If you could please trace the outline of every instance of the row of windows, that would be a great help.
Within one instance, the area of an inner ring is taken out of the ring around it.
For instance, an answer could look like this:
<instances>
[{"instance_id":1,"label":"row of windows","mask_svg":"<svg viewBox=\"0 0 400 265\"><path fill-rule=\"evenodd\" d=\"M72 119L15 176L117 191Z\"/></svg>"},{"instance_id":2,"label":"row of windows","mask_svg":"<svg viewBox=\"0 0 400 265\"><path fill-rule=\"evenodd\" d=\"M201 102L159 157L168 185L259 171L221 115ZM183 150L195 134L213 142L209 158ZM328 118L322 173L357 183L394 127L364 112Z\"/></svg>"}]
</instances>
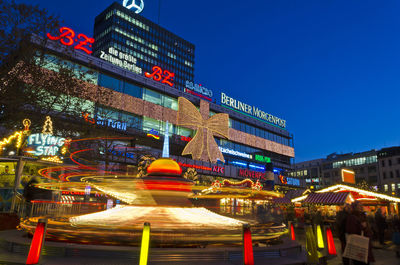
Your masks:
<instances>
[{"instance_id":1,"label":"row of windows","mask_svg":"<svg viewBox=\"0 0 400 265\"><path fill-rule=\"evenodd\" d=\"M118 16L126 20L130 23L134 24L139 27L148 31L149 31L150 27L146 25L138 20L134 19L133 17L129 16L128 15L124 13L119 11L120 10L114 10L113 14L114 13ZM106 18L107 20L107 15Z\"/></svg>"},{"instance_id":2,"label":"row of windows","mask_svg":"<svg viewBox=\"0 0 400 265\"><path fill-rule=\"evenodd\" d=\"M146 62L142 62L138 61L136 64L139 68L150 69L155 65L163 65L159 62L164 62L169 64L168 68L171 68L170 71L175 72L176 78L174 79L183 84L183 80L191 80L193 77L193 69L188 68L169 59L164 59L167 57L160 55L160 59L156 60L152 58L130 49L125 46L120 44L116 42L111 42L111 46L133 56ZM147 50L145 50L144 53L152 53ZM149 64L144 63L148 62ZM178 69L178 72L175 71ZM182 78L178 78L181 76Z\"/></svg>"},{"instance_id":3,"label":"row of windows","mask_svg":"<svg viewBox=\"0 0 400 265\"><path fill-rule=\"evenodd\" d=\"M133 28L131 24L127 23L124 21L117 18L116 18L112 20L114 24L115 23L127 30L132 32L130 33L126 32L126 34L128 34L136 36L141 36L145 38L144 43L148 44L152 44L151 42L147 41L146 40L150 40L154 43L156 43L160 46L165 47L165 52L168 50L173 52L187 59L191 60L195 59L191 53L191 49L189 48L179 49L178 47L182 45L176 38L167 37L163 40L162 38L157 38L155 37L151 34L143 31L136 28Z\"/></svg>"},{"instance_id":4,"label":"row of windows","mask_svg":"<svg viewBox=\"0 0 400 265\"><path fill-rule=\"evenodd\" d=\"M390 186L391 187L391 191L396 191L396 184L394 183L393 182ZM387 192L389 187L389 185L388 184L384 184L384 191ZM398 189L400 189L400 183L397 183L397 190Z\"/></svg>"},{"instance_id":5,"label":"row of windows","mask_svg":"<svg viewBox=\"0 0 400 265\"><path fill-rule=\"evenodd\" d=\"M110 11L106 16L106 19L108 19L114 14L127 21L132 24L134 24L139 27L146 30L147 31L161 37L164 35L160 34L159 35L159 31L155 30L147 25L138 20L137 20L130 16L118 10L112 10L114 11ZM176 46L186 51L186 50L190 50L190 48L186 46L181 42L178 42ZM168 40L175 40L175 38L171 38L167 35L163 36Z\"/></svg>"},{"instance_id":6,"label":"row of windows","mask_svg":"<svg viewBox=\"0 0 400 265\"><path fill-rule=\"evenodd\" d=\"M308 171L306 170L299 170L301 171L289 172L288 175L290 176L297 177L295 176L300 177L306 176L308 175Z\"/></svg>"},{"instance_id":7,"label":"row of windows","mask_svg":"<svg viewBox=\"0 0 400 265\"><path fill-rule=\"evenodd\" d=\"M230 119L230 127L234 129L254 135L269 140L288 146L292 146L292 144L291 139L275 134L263 129L252 126L243 122L232 119Z\"/></svg>"},{"instance_id":8,"label":"row of windows","mask_svg":"<svg viewBox=\"0 0 400 265\"><path fill-rule=\"evenodd\" d=\"M399 169L394 170L396 171L389 171L389 173L385 172L382 173L383 179L386 179L387 177L394 178L394 174L396 177L396 178L400 178L400 173Z\"/></svg>"},{"instance_id":9,"label":"row of windows","mask_svg":"<svg viewBox=\"0 0 400 265\"><path fill-rule=\"evenodd\" d=\"M392 166L392 161L393 160L389 159L387 161L388 166ZM381 160L381 166L384 167L385 167L385 160ZM398 157L397 160L397 164L400 164L400 157Z\"/></svg>"},{"instance_id":10,"label":"row of windows","mask_svg":"<svg viewBox=\"0 0 400 265\"><path fill-rule=\"evenodd\" d=\"M377 156L375 155L371 156L357 158L341 161L333 162L333 168L340 168L346 166L348 167L353 166L361 165L365 164L376 163L377 161Z\"/></svg>"}]
</instances>

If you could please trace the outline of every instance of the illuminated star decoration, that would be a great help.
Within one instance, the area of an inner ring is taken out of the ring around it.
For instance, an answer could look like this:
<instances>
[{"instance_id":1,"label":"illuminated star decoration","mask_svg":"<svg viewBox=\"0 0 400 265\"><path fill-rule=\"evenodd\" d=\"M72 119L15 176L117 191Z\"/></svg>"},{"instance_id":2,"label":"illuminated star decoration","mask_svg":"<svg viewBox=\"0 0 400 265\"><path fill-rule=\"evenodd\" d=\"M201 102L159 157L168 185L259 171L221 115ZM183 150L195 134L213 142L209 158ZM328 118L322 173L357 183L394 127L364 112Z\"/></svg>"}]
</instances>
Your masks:
<instances>
[{"instance_id":1,"label":"illuminated star decoration","mask_svg":"<svg viewBox=\"0 0 400 265\"><path fill-rule=\"evenodd\" d=\"M214 115L205 121L202 116L195 106L190 101L182 97L178 97L178 106L177 125L187 127L196 130L196 133L192 140L187 144L182 153L182 155L186 155L191 154L194 160L198 160L209 161L215 163L219 160L225 162L224 158L215 141L214 136L215 134L228 139L229 129L229 115L224 113L219 113Z\"/></svg>"}]
</instances>

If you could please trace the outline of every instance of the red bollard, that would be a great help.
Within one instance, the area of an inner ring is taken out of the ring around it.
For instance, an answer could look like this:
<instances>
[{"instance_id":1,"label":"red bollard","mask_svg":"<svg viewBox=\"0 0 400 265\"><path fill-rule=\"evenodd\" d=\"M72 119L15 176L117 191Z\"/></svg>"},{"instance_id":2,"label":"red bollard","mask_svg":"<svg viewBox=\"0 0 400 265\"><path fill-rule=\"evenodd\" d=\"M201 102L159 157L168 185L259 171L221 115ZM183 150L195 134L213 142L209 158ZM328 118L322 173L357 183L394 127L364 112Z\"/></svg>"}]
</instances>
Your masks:
<instances>
[{"instance_id":1,"label":"red bollard","mask_svg":"<svg viewBox=\"0 0 400 265\"><path fill-rule=\"evenodd\" d=\"M292 222L289 222L291 235L291 240L294 241L296 240L295 235L294 226Z\"/></svg>"},{"instance_id":2,"label":"red bollard","mask_svg":"<svg viewBox=\"0 0 400 265\"><path fill-rule=\"evenodd\" d=\"M331 255L337 255L336 249L334 243L334 241L331 229L329 226L328 228L326 228L327 243L328 247L328 254Z\"/></svg>"},{"instance_id":3,"label":"red bollard","mask_svg":"<svg viewBox=\"0 0 400 265\"><path fill-rule=\"evenodd\" d=\"M43 246L45 239L46 230L47 224L47 219L39 219L31 243L29 253L27 259L26 264L37 264L39 261L41 254L41 250Z\"/></svg>"},{"instance_id":4,"label":"red bollard","mask_svg":"<svg viewBox=\"0 0 400 265\"><path fill-rule=\"evenodd\" d=\"M248 224L243 224L243 243L244 251L243 255L244 259L244 265L254 265L254 260L252 243L250 225Z\"/></svg>"}]
</instances>

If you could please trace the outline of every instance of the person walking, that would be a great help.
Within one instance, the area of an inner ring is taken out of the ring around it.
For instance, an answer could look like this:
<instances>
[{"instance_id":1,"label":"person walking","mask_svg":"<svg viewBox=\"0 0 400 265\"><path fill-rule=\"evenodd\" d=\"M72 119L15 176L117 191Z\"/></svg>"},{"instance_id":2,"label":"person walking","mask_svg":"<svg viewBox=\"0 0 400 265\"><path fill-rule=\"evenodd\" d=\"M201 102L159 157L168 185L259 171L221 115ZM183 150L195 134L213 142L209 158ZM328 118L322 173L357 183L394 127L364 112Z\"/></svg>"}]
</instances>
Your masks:
<instances>
[{"instance_id":1,"label":"person walking","mask_svg":"<svg viewBox=\"0 0 400 265\"><path fill-rule=\"evenodd\" d=\"M380 209L379 207L375 214L375 221L378 234L378 238L379 242L381 245L385 245L384 239L385 229L387 228L387 224L385 216L382 213L381 207Z\"/></svg>"},{"instance_id":2,"label":"person walking","mask_svg":"<svg viewBox=\"0 0 400 265\"><path fill-rule=\"evenodd\" d=\"M347 219L351 212L351 207L349 204L345 204L345 205L342 210L337 213L336 220L336 224L338 236L341 243L341 247L342 253L342 255L344 251L346 246L346 238L345 233L346 235L346 225ZM349 265L349 260L348 258L342 257L342 259L343 265Z\"/></svg>"},{"instance_id":3,"label":"person walking","mask_svg":"<svg viewBox=\"0 0 400 265\"><path fill-rule=\"evenodd\" d=\"M362 205L358 202L354 202L351 206L351 212L348 216L346 222L346 234L353 234L362 235L369 238L368 257L368 264L360 261L352 260L353 264L356 265L371 264L369 263L375 261L372 251L372 237L373 233L368 224L365 212L363 210Z\"/></svg>"}]
</instances>

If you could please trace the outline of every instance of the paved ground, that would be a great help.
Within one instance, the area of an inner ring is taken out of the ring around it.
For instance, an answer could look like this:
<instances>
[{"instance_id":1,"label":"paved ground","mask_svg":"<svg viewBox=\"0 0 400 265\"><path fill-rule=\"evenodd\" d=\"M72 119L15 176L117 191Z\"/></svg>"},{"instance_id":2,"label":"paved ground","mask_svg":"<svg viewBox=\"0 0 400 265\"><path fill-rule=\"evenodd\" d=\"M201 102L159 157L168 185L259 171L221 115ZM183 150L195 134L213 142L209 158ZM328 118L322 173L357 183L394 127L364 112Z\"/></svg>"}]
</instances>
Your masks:
<instances>
[{"instance_id":1,"label":"paved ground","mask_svg":"<svg viewBox=\"0 0 400 265\"><path fill-rule=\"evenodd\" d=\"M379 243L374 241L373 244L373 249L372 251L376 261L370 264L373 265L400 265L400 258L396 257L396 247L389 241L387 241L385 246L380 245ZM340 241L335 237L335 246L338 254L335 258L328 259L327 264L330 265L342 265L341 248ZM298 241L303 247L305 250L305 239L303 230L296 230L296 236Z\"/></svg>"},{"instance_id":2,"label":"paved ground","mask_svg":"<svg viewBox=\"0 0 400 265\"><path fill-rule=\"evenodd\" d=\"M113 264L117 265L122 264L136 264L137 262L128 258L115 256L116 257L64 257L56 257L45 257L41 260L41 264L50 265L54 264L57 265L62 265L85 264L90 265ZM373 241L374 245L373 251L376 261L370 265L400 265L400 258L396 258L396 253L394 247L391 242L387 242L387 245L382 247L377 243ZM151 262L148 264L155 265L198 265L202 264L211 265L223 265L227 264L234 265L239 265L243 263L240 260L227 262L219 261L205 261L197 260L199 261L181 262ZM25 264L26 256L24 253L23 255L9 252L0 247L0 265L5 264ZM342 264L340 253L336 257L328 260L327 265L338 265ZM276 264L276 258L271 258L261 262L256 262L256 264ZM304 239L304 235L301 234L301 231L298 231L297 236L298 241L305 249ZM281 257L278 263L283 262L286 264L299 264L299 262L294 260L289 260L285 261ZM336 249L340 252L340 242L336 238L335 243Z\"/></svg>"}]
</instances>

